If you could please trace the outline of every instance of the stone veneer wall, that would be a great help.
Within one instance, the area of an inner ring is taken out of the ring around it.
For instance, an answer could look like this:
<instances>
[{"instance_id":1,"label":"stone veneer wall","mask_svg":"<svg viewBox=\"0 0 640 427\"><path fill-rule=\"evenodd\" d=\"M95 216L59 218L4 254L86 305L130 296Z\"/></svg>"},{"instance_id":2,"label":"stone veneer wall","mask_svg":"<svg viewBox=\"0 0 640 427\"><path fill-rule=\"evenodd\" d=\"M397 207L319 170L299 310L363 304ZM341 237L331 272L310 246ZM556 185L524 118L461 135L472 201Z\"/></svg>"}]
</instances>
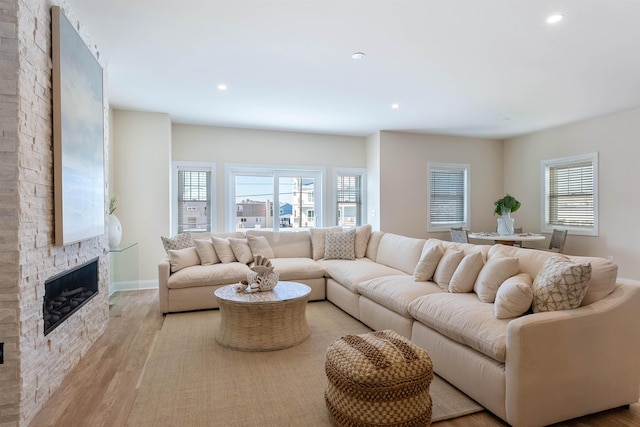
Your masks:
<instances>
[{"instance_id":1,"label":"stone veneer wall","mask_svg":"<svg viewBox=\"0 0 640 427\"><path fill-rule=\"evenodd\" d=\"M5 343L5 363L0 366L0 426L26 426L106 328L108 321L108 240L106 235L62 247L54 246L53 152L52 113L51 6L58 4L86 42L89 38L62 0L0 0L0 267L0 340ZM43 332L42 306L46 279L99 256L99 294L46 337ZM108 108L105 108L105 147L108 140L107 123ZM90 50L99 58L97 48L89 44Z\"/></svg>"}]
</instances>

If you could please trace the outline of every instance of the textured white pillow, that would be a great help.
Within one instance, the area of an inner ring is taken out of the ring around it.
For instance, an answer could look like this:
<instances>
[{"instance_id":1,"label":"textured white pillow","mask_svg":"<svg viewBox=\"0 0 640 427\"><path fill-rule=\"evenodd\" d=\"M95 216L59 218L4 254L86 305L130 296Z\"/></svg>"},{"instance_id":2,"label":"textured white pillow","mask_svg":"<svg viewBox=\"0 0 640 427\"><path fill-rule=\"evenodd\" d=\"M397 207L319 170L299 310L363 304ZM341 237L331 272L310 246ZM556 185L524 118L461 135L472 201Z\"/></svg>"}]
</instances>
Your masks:
<instances>
[{"instance_id":1,"label":"textured white pillow","mask_svg":"<svg viewBox=\"0 0 640 427\"><path fill-rule=\"evenodd\" d=\"M452 293L467 293L472 292L477 278L484 265L484 261L480 252L476 252L465 255L464 257L456 269L449 283L448 291Z\"/></svg>"},{"instance_id":2,"label":"textured white pillow","mask_svg":"<svg viewBox=\"0 0 640 427\"><path fill-rule=\"evenodd\" d=\"M532 281L531 276L527 273L522 273L507 279L501 284L497 292L494 307L495 317L501 319L518 317L528 311L531 306L533 300Z\"/></svg>"},{"instance_id":3,"label":"textured white pillow","mask_svg":"<svg viewBox=\"0 0 640 427\"><path fill-rule=\"evenodd\" d=\"M433 281L443 290L448 291L449 283L454 273L464 257L464 252L461 250L451 249L447 249L438 264L433 277Z\"/></svg>"},{"instance_id":4,"label":"textured white pillow","mask_svg":"<svg viewBox=\"0 0 640 427\"><path fill-rule=\"evenodd\" d=\"M534 313L541 312L573 309L579 307L587 291L591 277L592 266L588 263L581 264L567 261L557 258L549 258L543 265L535 279L533 285L533 309Z\"/></svg>"},{"instance_id":5,"label":"textured white pillow","mask_svg":"<svg viewBox=\"0 0 640 427\"><path fill-rule=\"evenodd\" d=\"M196 265L200 265L200 259L196 250L195 247L191 247L187 248L174 250L170 249L168 252L171 268L171 272L176 272L184 268Z\"/></svg>"},{"instance_id":6,"label":"textured white pillow","mask_svg":"<svg viewBox=\"0 0 640 427\"><path fill-rule=\"evenodd\" d=\"M422 250L421 257L414 270L413 276L415 281L428 281L432 279L436 269L444 253L444 250L440 244L431 242L426 244L425 245Z\"/></svg>"},{"instance_id":7,"label":"textured white pillow","mask_svg":"<svg viewBox=\"0 0 640 427\"><path fill-rule=\"evenodd\" d=\"M254 258L250 247L246 238L228 238L232 250L236 259L240 262L246 264L253 262Z\"/></svg>"},{"instance_id":8,"label":"textured white pillow","mask_svg":"<svg viewBox=\"0 0 640 427\"><path fill-rule=\"evenodd\" d=\"M355 247L355 258L364 258L366 254L367 246L369 240L372 233L372 226L368 224L357 228L356 227Z\"/></svg>"},{"instance_id":9,"label":"textured white pillow","mask_svg":"<svg viewBox=\"0 0 640 427\"><path fill-rule=\"evenodd\" d=\"M237 261L228 238L224 238L212 236L211 239L217 255L222 263L228 263Z\"/></svg>"},{"instance_id":10,"label":"textured white pillow","mask_svg":"<svg viewBox=\"0 0 640 427\"><path fill-rule=\"evenodd\" d=\"M270 259L275 258L274 253L267 238L264 236L247 235L247 241L253 255L262 255L262 256Z\"/></svg>"},{"instance_id":11,"label":"textured white pillow","mask_svg":"<svg viewBox=\"0 0 640 427\"><path fill-rule=\"evenodd\" d=\"M350 230L338 232L329 232L325 234L325 250L324 259L329 260L334 259L355 260L355 243L356 229L350 229Z\"/></svg>"},{"instance_id":12,"label":"textured white pillow","mask_svg":"<svg viewBox=\"0 0 640 427\"><path fill-rule=\"evenodd\" d=\"M174 250L183 249L189 247L193 247L194 245L191 234L187 231L179 234L171 238L161 236L161 240L167 254L169 250Z\"/></svg>"},{"instance_id":13,"label":"textured white pillow","mask_svg":"<svg viewBox=\"0 0 640 427\"><path fill-rule=\"evenodd\" d=\"M202 265L210 265L220 263L220 260L217 255L214 248L213 243L210 239L197 239L193 241Z\"/></svg>"},{"instance_id":14,"label":"textured white pillow","mask_svg":"<svg viewBox=\"0 0 640 427\"><path fill-rule=\"evenodd\" d=\"M339 232L343 231L342 227L339 227L335 227L321 228L312 228L310 229L312 245L312 249L313 259L318 260L323 258L325 254L325 239L326 233L330 231L335 232Z\"/></svg>"},{"instance_id":15,"label":"textured white pillow","mask_svg":"<svg viewBox=\"0 0 640 427\"><path fill-rule=\"evenodd\" d=\"M474 290L482 302L491 303L495 301L496 294L500 285L508 278L517 274L519 266L519 262L518 258L512 257L497 257L495 256L488 259L479 274L474 285Z\"/></svg>"}]
</instances>

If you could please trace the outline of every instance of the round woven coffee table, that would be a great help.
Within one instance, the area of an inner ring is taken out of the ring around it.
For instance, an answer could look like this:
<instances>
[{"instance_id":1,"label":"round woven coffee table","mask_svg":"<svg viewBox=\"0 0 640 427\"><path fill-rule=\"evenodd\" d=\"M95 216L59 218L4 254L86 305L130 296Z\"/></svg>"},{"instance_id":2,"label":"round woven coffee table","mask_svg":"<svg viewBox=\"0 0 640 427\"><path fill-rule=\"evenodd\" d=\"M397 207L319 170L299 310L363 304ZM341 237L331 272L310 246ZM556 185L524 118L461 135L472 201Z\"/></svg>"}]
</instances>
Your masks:
<instances>
[{"instance_id":1,"label":"round woven coffee table","mask_svg":"<svg viewBox=\"0 0 640 427\"><path fill-rule=\"evenodd\" d=\"M245 351L267 351L278 350L292 347L301 343L310 336L310 330L306 318L306 307L311 289L308 285L295 282L279 281L273 291L241 293L236 292L235 285L228 285L217 289L214 293L219 305L220 313L220 320L215 340L221 345L231 349Z\"/></svg>"}]
</instances>

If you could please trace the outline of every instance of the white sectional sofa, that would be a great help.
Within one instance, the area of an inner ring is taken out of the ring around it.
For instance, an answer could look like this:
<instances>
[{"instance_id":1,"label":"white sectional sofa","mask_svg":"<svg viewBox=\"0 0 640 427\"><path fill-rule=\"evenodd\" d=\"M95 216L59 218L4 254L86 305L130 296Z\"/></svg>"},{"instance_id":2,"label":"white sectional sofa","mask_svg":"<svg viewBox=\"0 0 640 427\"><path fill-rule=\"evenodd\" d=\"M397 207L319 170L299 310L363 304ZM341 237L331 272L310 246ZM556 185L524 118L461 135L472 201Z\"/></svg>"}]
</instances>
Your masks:
<instances>
[{"instance_id":1,"label":"white sectional sofa","mask_svg":"<svg viewBox=\"0 0 640 427\"><path fill-rule=\"evenodd\" d=\"M331 252L330 259L324 259L329 250L327 236L349 243L356 232L337 233L338 229L315 229L311 231L283 232L249 230L246 234L249 256L241 233L222 236L234 238L239 260L200 266L196 248L175 250L159 264L160 306L163 313L216 307L213 291L220 286L237 282L246 276L251 250L268 251L265 240L272 251L272 261L282 280L300 281L312 287L311 301L326 299L373 329L391 329L407 337L430 354L436 373L457 387L497 416L514 426L541 426L637 402L640 392L640 282L617 279L617 265L604 258L565 256L549 252L498 245L476 245L413 238L361 227L353 247L353 258ZM558 270L564 274L561 281L569 290L568 301L555 303L556 295L540 285L558 276ZM211 235L194 235L201 248ZM571 309L558 309L562 304L580 305Z\"/></svg>"}]
</instances>

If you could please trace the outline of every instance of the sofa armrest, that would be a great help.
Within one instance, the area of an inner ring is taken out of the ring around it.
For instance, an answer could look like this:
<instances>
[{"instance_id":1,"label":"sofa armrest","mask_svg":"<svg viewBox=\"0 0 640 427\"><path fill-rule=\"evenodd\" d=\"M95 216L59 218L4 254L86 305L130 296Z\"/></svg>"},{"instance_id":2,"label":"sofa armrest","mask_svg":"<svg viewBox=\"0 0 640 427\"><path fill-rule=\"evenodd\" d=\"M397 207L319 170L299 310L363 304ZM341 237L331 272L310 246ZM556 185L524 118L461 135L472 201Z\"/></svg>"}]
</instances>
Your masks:
<instances>
[{"instance_id":1,"label":"sofa armrest","mask_svg":"<svg viewBox=\"0 0 640 427\"><path fill-rule=\"evenodd\" d=\"M582 415L637 402L640 392L640 282L619 282L615 290L608 296L589 305L572 310L541 313L521 317L510 322L507 329L506 383L506 405L507 421L515 426L545 425Z\"/></svg>"},{"instance_id":2,"label":"sofa armrest","mask_svg":"<svg viewBox=\"0 0 640 427\"><path fill-rule=\"evenodd\" d=\"M159 292L159 301L160 309L161 313L165 314L169 312L168 293L168 280L170 276L171 272L170 263L169 258L163 258L158 265Z\"/></svg>"}]
</instances>

